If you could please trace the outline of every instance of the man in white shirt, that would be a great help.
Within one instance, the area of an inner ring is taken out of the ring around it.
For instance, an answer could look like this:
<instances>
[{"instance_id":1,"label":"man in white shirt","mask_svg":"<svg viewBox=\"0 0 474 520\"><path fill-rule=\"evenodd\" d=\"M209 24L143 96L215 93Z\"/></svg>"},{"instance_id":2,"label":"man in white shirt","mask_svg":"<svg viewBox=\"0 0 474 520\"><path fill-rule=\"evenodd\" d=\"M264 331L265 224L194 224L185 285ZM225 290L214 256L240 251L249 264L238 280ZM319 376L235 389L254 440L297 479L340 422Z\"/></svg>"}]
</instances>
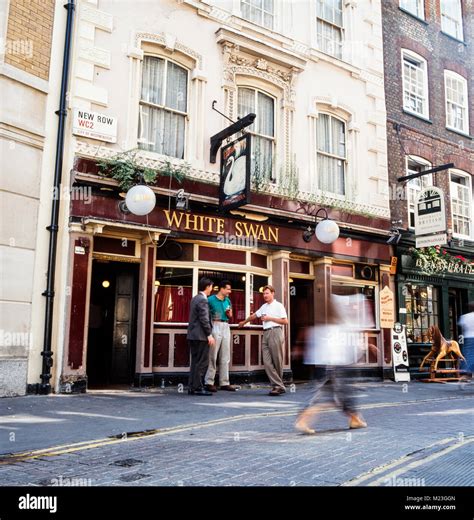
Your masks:
<instances>
[{"instance_id":1,"label":"man in white shirt","mask_svg":"<svg viewBox=\"0 0 474 520\"><path fill-rule=\"evenodd\" d=\"M252 314L245 320L239 323L239 327L242 327L251 321L257 318L262 318L263 326L262 357L266 373L272 385L272 389L268 395L277 396L286 392L283 382L284 344L284 335L283 326L288 324L287 314L283 305L275 299L275 290L271 285L264 286L263 295L265 302L256 312Z\"/></svg>"}]
</instances>

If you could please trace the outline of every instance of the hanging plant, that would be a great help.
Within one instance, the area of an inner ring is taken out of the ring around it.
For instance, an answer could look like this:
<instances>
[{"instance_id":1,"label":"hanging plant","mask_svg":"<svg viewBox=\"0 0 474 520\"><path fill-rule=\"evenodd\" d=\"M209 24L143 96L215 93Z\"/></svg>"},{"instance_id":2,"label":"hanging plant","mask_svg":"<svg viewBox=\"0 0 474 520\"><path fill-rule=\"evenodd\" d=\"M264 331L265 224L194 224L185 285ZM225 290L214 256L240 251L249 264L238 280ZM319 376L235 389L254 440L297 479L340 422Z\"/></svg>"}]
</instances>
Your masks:
<instances>
[{"instance_id":1,"label":"hanging plant","mask_svg":"<svg viewBox=\"0 0 474 520\"><path fill-rule=\"evenodd\" d=\"M138 164L136 157L139 149L134 149L127 151L118 153L112 158L98 160L99 172L103 175L111 178L117 181L121 190L127 191L133 186L143 181L148 184L155 184L159 176L165 176L174 178L180 183L190 170L190 165L186 163L183 165L175 165L166 159L158 169L149 168Z\"/></svg>"}]
</instances>

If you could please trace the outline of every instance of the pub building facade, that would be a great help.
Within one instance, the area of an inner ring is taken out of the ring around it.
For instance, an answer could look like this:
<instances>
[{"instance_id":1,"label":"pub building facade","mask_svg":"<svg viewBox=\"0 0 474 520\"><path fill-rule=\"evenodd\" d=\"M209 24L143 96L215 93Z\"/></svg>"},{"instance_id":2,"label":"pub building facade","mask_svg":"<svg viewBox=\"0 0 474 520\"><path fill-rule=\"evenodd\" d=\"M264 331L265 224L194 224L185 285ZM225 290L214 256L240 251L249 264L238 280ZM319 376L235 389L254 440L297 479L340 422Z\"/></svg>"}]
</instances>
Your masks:
<instances>
[{"instance_id":1,"label":"pub building facade","mask_svg":"<svg viewBox=\"0 0 474 520\"><path fill-rule=\"evenodd\" d=\"M386 243L386 236L359 231L369 224L368 217L352 215L349 223L342 222L343 214L331 213L341 227L340 237L333 244L325 245L313 238L309 244L303 240L303 232L315 219L303 211L304 205L295 201L253 192L251 210L243 208L228 214L219 213L217 202L218 186L186 180L168 190L169 181L162 179L154 189L157 195L157 207L146 217L123 213L120 208L120 191L115 182L97 175L97 165L89 159L77 157L74 176L77 189L91 188L91 199L88 204L72 199L70 211L70 265L69 282L71 289L61 386L72 392L83 391L88 387L132 383L138 386L162 386L187 380L190 358L186 335L190 300L197 291L198 280L205 275L215 282L228 278L232 285L231 301L233 308L230 373L233 383L265 379L261 355L262 326L258 321L240 330L236 324L263 305L262 289L265 284L273 285L289 316L286 338L285 379L294 380L308 377L308 371L302 362L304 329L326 320L326 301L330 294L354 296L350 304L356 307L359 319L359 358L353 372L355 376L380 378L391 372L391 354L388 329L380 329L379 292L386 284L394 290L394 277L390 275L391 248ZM191 193L188 211L175 209L175 194L179 185ZM371 218L370 225L386 231L389 227L388 220ZM360 294L365 295L365 304L361 303Z\"/></svg>"},{"instance_id":2,"label":"pub building facade","mask_svg":"<svg viewBox=\"0 0 474 520\"><path fill-rule=\"evenodd\" d=\"M381 329L379 295L385 285L395 292L394 277L389 271L392 250L386 243L390 228L381 8L380 3L319 1L250 3L246 0L158 0L145 11L128 2L78 0L75 8L63 159L62 194L58 221L56 280L52 333L51 387L55 392L83 391L88 387L116 384L159 385L185 380L190 367L186 331L190 300L202 275L207 275L216 283L223 278L231 280L234 311L231 372L233 381L265 378L261 358L262 325L256 321L239 331L236 323L262 304L261 287L270 282L288 312L285 377L302 378L308 376L301 360L304 328L326 320L325 300L330 293L353 296L351 305L356 305L363 293L367 304L358 308L363 346L355 374L380 377L391 365L388 329ZM252 144L252 191L249 204L224 213L218 210L220 161L210 162L210 137L252 112L258 117L248 129ZM148 216L139 217L123 211L124 192L112 178L99 175L98 162L131 151L137 166L154 170L187 169L182 182L162 176L152 186L158 205ZM42 273L48 271L47 254L37 254L32 317L34 342L28 352L28 385L33 393L43 375L43 348L44 304ZM324 207L342 230L339 239L331 245L302 239L309 225L314 231L316 211ZM42 240L51 216L51 170L45 162L38 221ZM175 208L179 189L189 198L189 210Z\"/></svg>"}]
</instances>

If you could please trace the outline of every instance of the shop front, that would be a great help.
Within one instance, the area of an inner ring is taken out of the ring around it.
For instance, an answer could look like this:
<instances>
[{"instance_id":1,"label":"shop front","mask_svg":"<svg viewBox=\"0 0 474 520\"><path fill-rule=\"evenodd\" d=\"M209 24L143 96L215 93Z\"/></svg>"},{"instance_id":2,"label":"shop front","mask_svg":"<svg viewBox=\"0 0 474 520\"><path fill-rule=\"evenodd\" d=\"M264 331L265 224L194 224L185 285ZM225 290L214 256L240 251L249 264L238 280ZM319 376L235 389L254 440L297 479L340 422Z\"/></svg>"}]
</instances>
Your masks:
<instances>
[{"instance_id":1,"label":"shop front","mask_svg":"<svg viewBox=\"0 0 474 520\"><path fill-rule=\"evenodd\" d=\"M257 321L239 330L237 323L263 305L262 289L267 283L275 286L277 299L283 303L289 315L289 324L286 331L285 379L308 377L302 358L305 329L327 319L327 300L330 294L349 296L344 300L359 315L357 337L360 343L357 375L381 377L390 367L390 346L380 326L379 292L384 286L395 287L390 271L390 248L382 240L371 237L350 236L343 228L340 239L326 246L315 239L309 244L303 240L304 222L281 218L262 208L262 213L239 211L237 215L219 213L215 205L191 204L189 211L173 209L169 197L158 196L156 208L146 218L122 213L117 193L94 186L88 205L74 199L71 203L70 235L71 253L69 318L61 381L61 391L85 391L86 387L132 384L139 386L160 386L186 381L189 370L189 352L186 336L190 300L197 291L198 280L205 275L216 283L223 279L231 281L234 315L231 325L231 379L235 383L265 379L261 353L262 325Z\"/></svg>"},{"instance_id":2,"label":"shop front","mask_svg":"<svg viewBox=\"0 0 474 520\"><path fill-rule=\"evenodd\" d=\"M467 312L469 301L474 301L474 266L469 259L460 260L463 256L445 253L446 258L439 262L434 254L432 258L425 258L416 254L413 248L401 248L399 252L399 262L400 268L397 277L399 309L399 319L401 323L406 325L406 331L411 375L417 376L419 366L431 347L428 329L433 325L438 326L445 337L459 342L462 332L459 328L458 324L460 316Z\"/></svg>"}]
</instances>

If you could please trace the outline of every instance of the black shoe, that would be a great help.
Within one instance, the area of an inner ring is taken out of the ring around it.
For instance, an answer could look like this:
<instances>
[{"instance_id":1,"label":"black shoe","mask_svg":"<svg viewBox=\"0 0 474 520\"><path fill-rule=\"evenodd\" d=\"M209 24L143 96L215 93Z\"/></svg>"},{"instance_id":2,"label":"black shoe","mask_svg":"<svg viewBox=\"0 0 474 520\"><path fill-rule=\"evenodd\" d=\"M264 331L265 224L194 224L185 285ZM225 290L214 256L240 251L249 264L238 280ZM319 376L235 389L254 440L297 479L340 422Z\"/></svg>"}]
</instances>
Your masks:
<instances>
[{"instance_id":1,"label":"black shoe","mask_svg":"<svg viewBox=\"0 0 474 520\"><path fill-rule=\"evenodd\" d=\"M188 394L191 395L205 396L209 396L213 395L212 392L202 389L198 389L200 390L188 390Z\"/></svg>"}]
</instances>

